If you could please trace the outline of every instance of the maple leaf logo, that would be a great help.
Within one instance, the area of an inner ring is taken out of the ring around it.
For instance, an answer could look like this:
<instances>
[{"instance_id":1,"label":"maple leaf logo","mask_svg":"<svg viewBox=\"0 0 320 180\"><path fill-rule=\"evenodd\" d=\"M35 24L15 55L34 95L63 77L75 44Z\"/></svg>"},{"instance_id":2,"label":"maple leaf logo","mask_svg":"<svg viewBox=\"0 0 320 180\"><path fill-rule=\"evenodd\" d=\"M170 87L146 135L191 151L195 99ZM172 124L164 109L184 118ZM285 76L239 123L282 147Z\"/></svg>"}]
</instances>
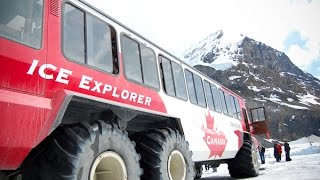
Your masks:
<instances>
[{"instance_id":1,"label":"maple leaf logo","mask_svg":"<svg viewBox=\"0 0 320 180\"><path fill-rule=\"evenodd\" d=\"M206 126L205 128L202 124L202 129L205 133L205 135L203 138L210 150L210 153L209 158L213 157L214 156L220 156L220 158L225 150L225 149L227 142L227 140L223 132L216 129L214 129L214 117L210 115L210 113L208 110L208 115L206 115Z\"/></svg>"}]
</instances>

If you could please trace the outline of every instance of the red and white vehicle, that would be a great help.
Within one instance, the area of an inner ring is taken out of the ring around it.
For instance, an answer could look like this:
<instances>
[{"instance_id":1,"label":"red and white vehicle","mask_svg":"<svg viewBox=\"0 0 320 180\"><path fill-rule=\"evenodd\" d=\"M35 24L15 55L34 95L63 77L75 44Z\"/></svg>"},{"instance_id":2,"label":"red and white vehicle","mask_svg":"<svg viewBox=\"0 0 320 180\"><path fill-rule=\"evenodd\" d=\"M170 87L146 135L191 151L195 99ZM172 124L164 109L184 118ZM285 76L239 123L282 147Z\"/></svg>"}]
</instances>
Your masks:
<instances>
[{"instance_id":1,"label":"red and white vehicle","mask_svg":"<svg viewBox=\"0 0 320 180\"><path fill-rule=\"evenodd\" d=\"M201 166L205 164L217 166L221 163L228 163L231 176L238 177L257 176L259 168L251 132L261 133L267 130L252 126L248 119L246 107L243 99L231 91L192 68L174 56L125 26L96 9L86 2L77 0L1 0L0 5L0 134L0 179L20 176L24 179L157 179L193 179L201 176L202 170ZM254 115L258 120L265 120L263 109L256 109Z\"/></svg>"}]
</instances>

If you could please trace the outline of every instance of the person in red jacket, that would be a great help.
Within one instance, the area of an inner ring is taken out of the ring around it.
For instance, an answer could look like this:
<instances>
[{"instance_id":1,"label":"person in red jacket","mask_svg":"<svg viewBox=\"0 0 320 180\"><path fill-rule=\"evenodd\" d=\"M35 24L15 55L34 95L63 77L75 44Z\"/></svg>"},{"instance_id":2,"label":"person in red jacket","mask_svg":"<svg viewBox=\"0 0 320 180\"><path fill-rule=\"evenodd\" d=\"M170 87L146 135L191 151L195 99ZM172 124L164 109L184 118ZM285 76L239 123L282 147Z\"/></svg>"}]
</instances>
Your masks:
<instances>
[{"instance_id":1,"label":"person in red jacket","mask_svg":"<svg viewBox=\"0 0 320 180\"><path fill-rule=\"evenodd\" d=\"M281 161L282 147L280 143L277 143L277 146L276 146L278 154L278 162Z\"/></svg>"}]
</instances>

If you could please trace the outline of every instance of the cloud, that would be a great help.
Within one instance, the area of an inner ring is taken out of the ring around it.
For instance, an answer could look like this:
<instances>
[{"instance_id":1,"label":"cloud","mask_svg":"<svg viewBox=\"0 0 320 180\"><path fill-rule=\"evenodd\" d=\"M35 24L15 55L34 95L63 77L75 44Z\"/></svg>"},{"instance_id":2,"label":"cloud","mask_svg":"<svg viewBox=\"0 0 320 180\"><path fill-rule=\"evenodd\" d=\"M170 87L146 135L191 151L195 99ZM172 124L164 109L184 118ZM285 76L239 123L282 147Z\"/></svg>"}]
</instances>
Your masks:
<instances>
[{"instance_id":1,"label":"cloud","mask_svg":"<svg viewBox=\"0 0 320 180\"><path fill-rule=\"evenodd\" d=\"M222 29L236 33L241 33L249 37L262 42L280 51L284 51L297 66L303 66L305 71L308 65L319 59L320 35L320 0L258 0L225 0L221 1L203 0L163 0L159 1L141 0L131 1L133 0L86 0L92 2L109 15L116 19L170 52L178 56L191 45L206 37L210 34Z\"/></svg>"},{"instance_id":2,"label":"cloud","mask_svg":"<svg viewBox=\"0 0 320 180\"><path fill-rule=\"evenodd\" d=\"M320 80L320 58L317 58L319 59L313 61L310 65L307 66L307 71L312 74L314 74L312 75Z\"/></svg>"},{"instance_id":3,"label":"cloud","mask_svg":"<svg viewBox=\"0 0 320 180\"><path fill-rule=\"evenodd\" d=\"M304 49L307 41L309 40L307 39L302 37L299 31L293 31L289 33L283 43L285 47L285 51L287 51L291 45L298 45L299 47Z\"/></svg>"},{"instance_id":4,"label":"cloud","mask_svg":"<svg viewBox=\"0 0 320 180\"><path fill-rule=\"evenodd\" d=\"M301 47L301 46L297 44L293 44L289 46L287 51L286 52L286 53L293 63L303 70L307 70L308 66L317 61L319 61L320 53L320 44L315 43L312 41L306 41L306 42L305 46Z\"/></svg>"}]
</instances>

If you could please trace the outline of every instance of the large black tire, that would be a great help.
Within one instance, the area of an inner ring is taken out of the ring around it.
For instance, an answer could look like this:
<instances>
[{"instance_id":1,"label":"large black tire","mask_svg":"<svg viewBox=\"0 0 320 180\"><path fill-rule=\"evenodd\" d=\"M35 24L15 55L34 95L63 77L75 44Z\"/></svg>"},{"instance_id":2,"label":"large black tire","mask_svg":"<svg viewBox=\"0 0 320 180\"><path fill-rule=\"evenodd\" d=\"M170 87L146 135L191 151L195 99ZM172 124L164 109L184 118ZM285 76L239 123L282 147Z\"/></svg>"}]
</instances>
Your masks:
<instances>
[{"instance_id":1,"label":"large black tire","mask_svg":"<svg viewBox=\"0 0 320 180\"><path fill-rule=\"evenodd\" d=\"M23 179L32 180L90 180L94 179L93 176L104 179L122 179L126 178L134 180L140 179L142 172L142 170L139 164L140 157L135 150L135 145L128 137L127 133L122 131L114 125L106 123L102 121L97 121L91 124L85 123L78 124L72 127L59 127L50 137L49 143L35 160L29 167L22 170L23 174Z\"/></svg>"},{"instance_id":2,"label":"large black tire","mask_svg":"<svg viewBox=\"0 0 320 180\"><path fill-rule=\"evenodd\" d=\"M259 175L259 165L256 146L250 141L244 141L243 145L242 146L234 159L228 161L228 167L230 175L234 178L238 178L255 177Z\"/></svg>"},{"instance_id":3,"label":"large black tire","mask_svg":"<svg viewBox=\"0 0 320 180\"><path fill-rule=\"evenodd\" d=\"M194 164L192 161L192 153L189 149L189 145L187 141L180 135L178 131L167 128L162 129L154 129L149 131L134 138L137 144L137 151L142 155L141 165L144 170L144 175L143 173L142 179L149 180L189 180L194 179Z\"/></svg>"}]
</instances>

